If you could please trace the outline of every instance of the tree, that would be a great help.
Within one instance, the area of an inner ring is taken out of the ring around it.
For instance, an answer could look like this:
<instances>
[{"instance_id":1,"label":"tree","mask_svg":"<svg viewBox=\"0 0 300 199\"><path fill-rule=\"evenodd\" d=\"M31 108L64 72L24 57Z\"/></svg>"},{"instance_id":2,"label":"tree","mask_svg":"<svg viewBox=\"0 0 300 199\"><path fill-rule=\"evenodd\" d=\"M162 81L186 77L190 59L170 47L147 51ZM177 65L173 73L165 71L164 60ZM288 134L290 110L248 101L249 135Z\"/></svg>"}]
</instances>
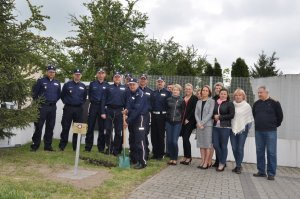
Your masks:
<instances>
[{"instance_id":1,"label":"tree","mask_svg":"<svg viewBox=\"0 0 300 199\"><path fill-rule=\"evenodd\" d=\"M177 75L184 76L195 76L196 74L197 61L198 55L197 56L197 51L193 46L189 47L189 46L185 49L187 50L181 50L177 67Z\"/></svg>"},{"instance_id":2,"label":"tree","mask_svg":"<svg viewBox=\"0 0 300 199\"><path fill-rule=\"evenodd\" d=\"M0 112L0 138L9 137L13 135L12 128L25 128L30 122L35 121L38 115L38 105L30 101L32 81L31 75L39 69L36 65L44 65L46 56L44 52L45 42L48 38L42 37L33 33L33 30L43 31L47 28L43 24L44 19L49 18L41 14L40 8L31 4L29 0L27 0L28 6L31 12L31 16L23 22L18 22L13 14L15 7L14 0L1 0L0 11L0 92L0 101L1 105ZM5 109L5 102L12 102L16 104L15 109Z\"/></svg>"},{"instance_id":3,"label":"tree","mask_svg":"<svg viewBox=\"0 0 300 199\"><path fill-rule=\"evenodd\" d=\"M221 67L216 58L215 57L214 63L215 61L214 66L214 74L213 72L214 76L218 77L222 77L222 71Z\"/></svg>"},{"instance_id":4,"label":"tree","mask_svg":"<svg viewBox=\"0 0 300 199\"><path fill-rule=\"evenodd\" d=\"M257 62L258 63L254 63L254 66L251 71L251 76L255 78L264 77L277 76L282 74L282 72L276 67L275 62L280 59L277 57L276 56L276 52L273 52L271 56L269 58L263 51L261 52L263 53L259 54L259 58Z\"/></svg>"},{"instance_id":5,"label":"tree","mask_svg":"<svg viewBox=\"0 0 300 199\"><path fill-rule=\"evenodd\" d=\"M134 71L137 61L131 62L133 55L136 51L140 50L140 43L142 43L145 37L143 31L146 25L148 17L134 8L137 1L126 0L127 4L124 6L119 0L92 0L91 2L83 4L91 14L78 17L71 15L71 24L77 28L75 37L70 37L66 39L65 44L69 49L70 54L77 65L83 66L85 73L84 75L90 74L94 75L97 68L100 67L106 66L109 74L116 70L124 71ZM84 78L92 78L86 76Z\"/></svg>"},{"instance_id":6,"label":"tree","mask_svg":"<svg viewBox=\"0 0 300 199\"><path fill-rule=\"evenodd\" d=\"M254 101L254 96L252 88L249 77L249 69L245 61L241 58L237 58L235 62L232 63L231 76L232 78L230 87L229 91L233 94L236 89L239 88L243 89L245 91L247 98L248 103L252 105Z\"/></svg>"},{"instance_id":7,"label":"tree","mask_svg":"<svg viewBox=\"0 0 300 199\"><path fill-rule=\"evenodd\" d=\"M200 56L202 55L198 56L196 63L195 72L197 77L198 76L204 76L206 71L205 71L207 67L208 63L209 64L207 60L207 56L206 55Z\"/></svg>"},{"instance_id":8,"label":"tree","mask_svg":"<svg viewBox=\"0 0 300 199\"><path fill-rule=\"evenodd\" d=\"M243 59L239 58L237 58L236 62L233 62L232 65L231 76L234 77L249 77L249 70L247 65Z\"/></svg>"},{"instance_id":9,"label":"tree","mask_svg":"<svg viewBox=\"0 0 300 199\"><path fill-rule=\"evenodd\" d=\"M206 67L204 71L204 75L207 76L214 76L214 69L210 63L208 63L207 62Z\"/></svg>"}]
</instances>

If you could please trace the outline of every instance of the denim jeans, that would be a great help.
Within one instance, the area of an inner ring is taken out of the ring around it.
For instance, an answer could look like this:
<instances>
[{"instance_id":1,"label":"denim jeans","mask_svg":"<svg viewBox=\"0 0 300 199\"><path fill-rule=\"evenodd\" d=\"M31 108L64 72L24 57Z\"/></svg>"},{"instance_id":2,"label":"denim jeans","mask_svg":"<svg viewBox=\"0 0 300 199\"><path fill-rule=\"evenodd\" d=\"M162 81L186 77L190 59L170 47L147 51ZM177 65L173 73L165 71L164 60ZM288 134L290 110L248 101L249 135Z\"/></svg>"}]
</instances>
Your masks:
<instances>
[{"instance_id":1,"label":"denim jeans","mask_svg":"<svg viewBox=\"0 0 300 199\"><path fill-rule=\"evenodd\" d=\"M217 155L219 159L219 163L225 165L226 163L228 153L228 149L227 147L230 134L231 130L230 128L223 128L213 127L213 135L212 133L213 139L213 145L215 149Z\"/></svg>"},{"instance_id":2,"label":"denim jeans","mask_svg":"<svg viewBox=\"0 0 300 199\"><path fill-rule=\"evenodd\" d=\"M255 131L256 152L257 158L257 168L259 173L263 174L267 173L265 171L266 167L265 154L265 150L267 150L267 172L268 176L275 176L276 174L277 160L277 131Z\"/></svg>"},{"instance_id":3,"label":"denim jeans","mask_svg":"<svg viewBox=\"0 0 300 199\"><path fill-rule=\"evenodd\" d=\"M167 146L169 151L170 159L173 160L177 160L178 156L178 143L179 135L181 130L181 126L182 126L181 122L168 122L167 120L166 124L167 140Z\"/></svg>"},{"instance_id":4,"label":"denim jeans","mask_svg":"<svg viewBox=\"0 0 300 199\"><path fill-rule=\"evenodd\" d=\"M244 154L244 146L248 133L248 129L247 129L241 133L235 135L231 130L230 137L230 138L232 149L236 164L236 167L241 167L241 164L243 160Z\"/></svg>"}]
</instances>

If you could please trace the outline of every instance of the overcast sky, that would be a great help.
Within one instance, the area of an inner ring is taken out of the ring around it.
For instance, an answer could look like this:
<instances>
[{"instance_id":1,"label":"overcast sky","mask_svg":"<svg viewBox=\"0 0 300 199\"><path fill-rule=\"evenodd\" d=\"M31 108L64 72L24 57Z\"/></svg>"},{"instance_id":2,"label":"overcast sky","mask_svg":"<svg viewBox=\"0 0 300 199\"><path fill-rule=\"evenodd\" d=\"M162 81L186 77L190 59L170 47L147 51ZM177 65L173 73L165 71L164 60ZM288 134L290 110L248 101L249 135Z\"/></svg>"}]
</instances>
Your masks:
<instances>
[{"instance_id":1,"label":"overcast sky","mask_svg":"<svg viewBox=\"0 0 300 199\"><path fill-rule=\"evenodd\" d=\"M136 8L141 11L147 13L149 19L146 32L150 38L155 38L162 41L173 36L175 41L179 43L184 47L194 45L198 50L200 55L206 54L209 61L212 63L215 57L224 69L230 67L233 61L240 57L244 59L249 67L253 66L262 50L269 56L275 51L280 59L277 62L277 67L281 69L284 74L300 74L300 0L208 0L204 1L200 0L140 0ZM88 14L88 12L82 4L89 0L32 0L33 4L38 5L43 5L42 13L52 17L44 23L48 28L45 34L61 40L73 33L69 33L73 28L69 23L70 19L69 14L73 14L77 15ZM28 17L28 11L25 0L16 0L17 14L21 19Z\"/></svg>"}]
</instances>

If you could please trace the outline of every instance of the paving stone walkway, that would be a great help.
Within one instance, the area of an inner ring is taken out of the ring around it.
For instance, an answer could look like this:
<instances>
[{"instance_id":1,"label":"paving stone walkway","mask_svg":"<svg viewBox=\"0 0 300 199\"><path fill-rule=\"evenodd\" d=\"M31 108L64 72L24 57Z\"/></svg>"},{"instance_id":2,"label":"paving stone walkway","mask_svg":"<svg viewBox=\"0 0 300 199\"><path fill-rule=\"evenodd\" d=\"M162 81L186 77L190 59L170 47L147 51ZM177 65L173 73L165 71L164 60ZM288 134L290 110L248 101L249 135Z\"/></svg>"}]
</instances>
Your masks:
<instances>
[{"instance_id":1,"label":"paving stone walkway","mask_svg":"<svg viewBox=\"0 0 300 199\"><path fill-rule=\"evenodd\" d=\"M275 181L270 181L265 178L261 178L253 177L253 173L257 172L255 164L243 164L243 170L242 174L236 174L231 171L234 167L234 165L231 161L227 163L227 167L224 172L217 172L212 168L205 170L198 169L197 167L200 161L199 159L195 159L190 166L183 165L169 166L165 169L142 184L129 195L127 199L167 199L171 198L178 199L199 199L197 198L224 199L268 199L266 198L275 199L296 199L300 198L300 168L278 167Z\"/></svg>"}]
</instances>

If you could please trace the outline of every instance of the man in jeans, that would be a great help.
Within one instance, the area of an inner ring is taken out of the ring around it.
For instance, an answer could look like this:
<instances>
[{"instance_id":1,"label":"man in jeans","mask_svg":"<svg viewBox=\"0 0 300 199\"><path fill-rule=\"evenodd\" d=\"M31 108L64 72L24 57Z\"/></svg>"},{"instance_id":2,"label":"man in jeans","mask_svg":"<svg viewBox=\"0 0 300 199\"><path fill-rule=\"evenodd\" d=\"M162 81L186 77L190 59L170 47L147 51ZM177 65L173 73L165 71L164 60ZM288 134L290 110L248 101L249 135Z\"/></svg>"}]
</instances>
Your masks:
<instances>
[{"instance_id":1,"label":"man in jeans","mask_svg":"<svg viewBox=\"0 0 300 199\"><path fill-rule=\"evenodd\" d=\"M255 140L256 144L257 164L258 173L252 175L255 177L265 177L268 175L268 180L273 180L276 174L277 160L277 127L280 126L283 119L283 114L281 106L279 102L269 97L268 89L264 86L260 86L258 89L258 94L259 100L254 103L253 108L253 113L255 124ZM267 175L265 171L265 150L267 150Z\"/></svg>"}]
</instances>

